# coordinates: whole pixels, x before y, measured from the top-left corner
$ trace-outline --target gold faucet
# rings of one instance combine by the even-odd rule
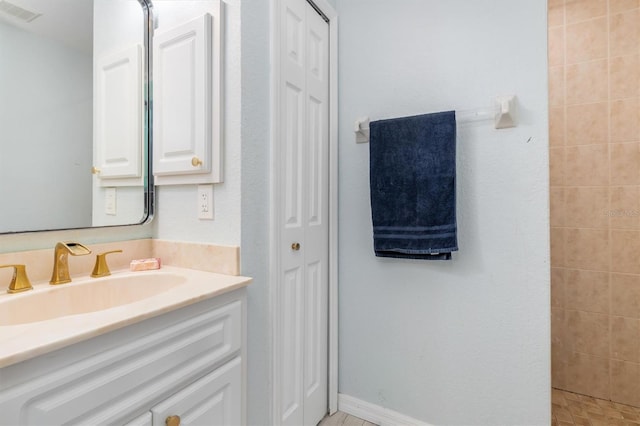
[[[52,277],[50,281],[50,285],[56,285],[71,282],[68,263],[68,254],[75,256],[87,255],[91,253],[91,250],[79,243],[75,242],[58,242],[55,247],[54,252],[54,263]]]
[[[26,273],[26,268],[24,264],[12,264],[8,265],[1,265],[0,268],[14,267],[14,273],[10,284],[7,290],[8,293],[16,293],[25,291],[33,289],[29,279]]]

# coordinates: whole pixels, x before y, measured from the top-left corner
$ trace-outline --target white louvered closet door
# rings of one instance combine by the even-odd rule
[[[276,141],[280,174],[277,202],[279,206],[280,262],[277,296],[278,320],[276,326],[278,360],[276,370],[278,387],[276,391],[277,417],[283,425],[316,425],[328,411],[327,385],[328,381],[328,272],[329,228],[328,224],[329,168],[329,98],[329,36],[328,25],[306,0],[283,0],[281,14],[280,62],[282,79],[280,83],[280,139]]]

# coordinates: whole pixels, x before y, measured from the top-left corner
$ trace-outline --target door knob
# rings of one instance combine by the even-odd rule
[[[165,422],[166,426],[180,426],[180,421],[181,421],[180,417],[176,415],[172,415],[167,417]]]
[[[203,164],[202,159],[201,161],[198,157],[194,156],[191,161],[192,166],[195,167],[202,166]]]
[[[299,251],[301,247],[300,243],[296,242],[294,242],[293,244],[292,242],[291,249],[294,251]]]

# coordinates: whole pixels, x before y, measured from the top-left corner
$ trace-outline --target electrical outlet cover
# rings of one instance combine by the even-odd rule
[[[199,219],[204,219],[211,220],[214,218],[213,213],[213,184],[204,184],[202,185],[198,185],[197,190],[197,214]]]
[[[116,187],[106,187],[105,190],[105,214],[110,215],[117,215],[117,207],[116,202],[117,198]]]

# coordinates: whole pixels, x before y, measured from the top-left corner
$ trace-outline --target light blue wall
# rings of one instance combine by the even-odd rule
[[[248,403],[248,423],[252,425],[265,425],[271,423],[270,396],[272,392],[269,374],[270,364],[270,348],[268,330],[269,316],[269,195],[270,115],[271,100],[270,95],[270,26],[271,2],[262,0],[242,0],[242,137],[241,244],[242,274],[253,277],[254,281],[248,290],[248,385],[247,389]]]
[[[47,102],[35,102],[32,110],[33,118],[48,127],[44,129],[38,127],[29,129],[20,125],[21,137],[56,145],[65,158],[56,158],[54,152],[31,147],[31,152],[27,153],[25,162],[13,161],[17,165],[30,167],[37,171],[30,178],[17,183],[0,172],[0,186],[12,192],[19,191],[29,195],[28,200],[21,201],[23,219],[35,225],[37,218],[44,218],[43,222],[25,229],[77,226],[89,226],[91,222],[91,179],[88,173],[91,167],[92,127],[84,130],[74,122],[89,114],[85,123],[92,123],[92,95],[91,57],[78,59],[82,55],[70,51],[63,53],[61,47],[44,46],[39,42],[40,48],[47,52],[37,54],[40,63],[32,66],[33,75],[22,76],[30,81],[29,88],[40,96],[44,93],[52,90],[74,105],[73,110],[63,111],[52,109],[43,112]],[[151,225],[92,229],[0,235],[0,252],[16,252],[35,249],[52,249],[58,240],[75,240],[89,245],[103,242],[144,238],[150,238],[154,233]],[[77,64],[76,71],[86,67],[88,98],[83,94],[75,93],[61,82],[65,78],[70,81],[81,81],[83,77],[67,70],[62,70],[45,63],[50,57],[65,55],[68,62]],[[12,67],[2,66],[0,72],[4,87],[0,96],[0,116],[9,117],[2,108],[14,109],[26,99],[21,90],[15,95],[24,99],[17,101],[8,95],[16,88],[5,83],[16,79],[6,74]],[[76,195],[81,194],[82,201],[72,201],[68,199],[64,206],[55,205],[51,200],[52,192],[47,185],[54,185],[74,189],[72,180],[84,181],[84,188],[75,188]],[[53,136],[64,126],[74,129],[77,138],[67,138],[65,145]],[[8,58],[4,49],[17,47],[15,41],[8,46],[9,35],[4,32],[0,38],[5,45],[0,48],[0,58]],[[0,189],[0,210],[16,213],[20,209],[12,209],[11,204]],[[11,158],[22,158],[26,155],[12,155],[4,146],[1,155]],[[0,118],[0,127],[7,143],[7,128]],[[4,214],[0,212],[0,221],[5,229],[8,223]],[[57,74],[67,74],[59,81],[51,80]],[[140,31],[142,35],[142,13],[138,10]],[[13,139],[12,144],[22,145],[21,150],[29,146]],[[29,50],[36,52],[37,45],[33,45]],[[65,171],[64,176],[58,173],[61,169]],[[119,203],[121,212],[125,205]],[[8,172],[4,164],[1,170]],[[77,217],[78,212],[85,218]],[[139,201],[141,211],[142,197]],[[37,36],[29,36],[35,40]]]
[[[339,392],[433,424],[550,424],[548,180],[546,33],[546,2],[542,0],[400,0],[394,1],[338,0],[339,27],[340,181],[340,261]],[[517,94],[521,121],[516,129],[495,130],[491,122],[461,125],[458,132],[458,217],[460,250],[450,262],[379,259],[373,255],[368,182],[368,145],[354,143],[353,122],[362,114],[378,119],[452,109],[469,110],[489,107],[492,97],[504,94]]]
[[[0,22],[0,57],[2,61],[0,68],[0,126],[2,145],[0,158],[0,232],[12,232],[39,229],[49,229],[91,225],[92,210],[90,169],[92,164],[92,57],[90,53],[73,48],[61,42]]]
[[[213,184],[214,193],[213,198],[214,220],[201,220],[197,218],[197,185],[170,185],[156,187],[158,214],[154,222],[154,237],[159,239],[192,241],[236,246],[240,244],[241,168],[241,105],[242,99],[240,70],[242,58],[241,37],[241,16],[243,4],[240,0],[224,0],[223,69],[224,80],[223,89],[224,93],[222,126],[223,130],[224,183]],[[184,22],[209,10],[211,3],[204,1],[154,0],[154,7],[157,11],[159,19],[159,27],[157,31],[162,31]]]

